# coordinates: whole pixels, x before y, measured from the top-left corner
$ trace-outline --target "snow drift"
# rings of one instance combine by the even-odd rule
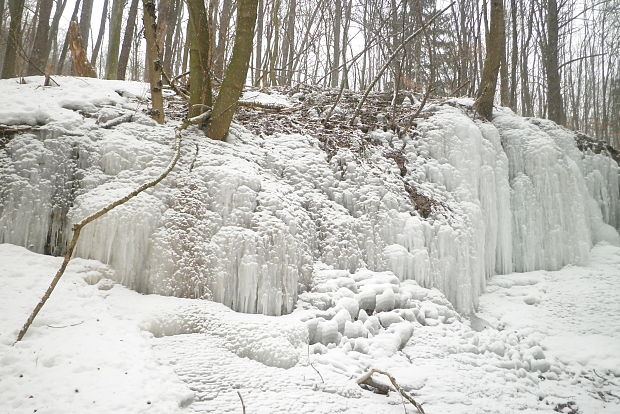
[[[292,312],[299,292],[310,290],[328,269],[353,278],[365,269],[395,275],[400,281],[413,280],[425,288],[435,287],[441,290],[459,312],[472,312],[489,275],[540,269],[551,270],[586,260],[591,246],[598,241],[620,242],[615,228],[620,225],[618,164],[606,155],[577,149],[575,134],[548,121],[522,118],[506,109],[499,110],[491,124],[471,119],[466,100],[427,107],[415,132],[401,137],[390,132],[351,133],[349,144],[328,155],[316,136],[295,134],[254,135],[240,125],[232,128],[229,143],[212,142],[193,130],[185,133],[182,164],[162,183],[84,228],[76,255],[110,264],[118,281],[139,292],[212,299],[241,312],[277,315]],[[33,76],[25,86],[10,80],[1,81],[0,108],[0,123],[36,125],[34,130],[0,138],[0,242],[22,245],[36,252],[58,255],[64,252],[72,223],[159,173],[172,155],[173,126],[158,126],[141,113],[134,97],[144,95],[147,86],[138,83],[60,78],[60,87],[42,89],[40,79]],[[359,291],[347,306],[364,310],[364,303],[391,303],[386,291]],[[136,111],[134,122],[103,130],[98,124],[128,111]],[[335,331],[327,325],[310,333],[320,342]],[[343,321],[342,330],[362,329],[351,321]],[[31,98],[16,102],[7,101],[13,94]]]

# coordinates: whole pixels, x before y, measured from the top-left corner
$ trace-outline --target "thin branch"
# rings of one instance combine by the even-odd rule
[[[242,413],[244,414],[246,413],[246,409],[241,393],[238,391],[237,390],[237,394],[241,402],[242,408]]]
[[[74,250],[77,244],[80,233],[85,226],[115,208],[135,197],[146,190],[153,187],[163,180],[170,173],[177,163],[180,157],[181,143],[182,138],[180,130],[176,135],[176,143],[175,154],[166,169],[156,178],[142,185],[124,197],[111,203],[98,211],[83,219],[78,223],[73,226],[73,234],[69,245],[61,266],[55,275],[50,285],[41,299],[32,312],[24,325],[20,331],[14,344],[22,340],[29,328],[57,285],[65,271],[70,261]]]
[[[598,53],[600,54],[595,54],[584,56],[580,56],[582,57],[575,58],[563,63],[558,66],[558,71],[564,67],[572,63],[583,60],[589,58],[595,57],[602,56],[606,55],[606,53]]]

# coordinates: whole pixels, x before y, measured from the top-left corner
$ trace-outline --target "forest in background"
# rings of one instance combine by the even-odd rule
[[[375,91],[411,91],[432,96],[475,96],[480,87],[485,57],[485,45],[491,25],[490,1],[467,0],[455,2],[421,0],[258,0],[253,45],[246,83],[261,87],[312,85],[361,91],[367,88],[395,51],[396,56],[374,86]],[[548,118],[568,127],[602,139],[620,149],[620,0],[505,0],[503,16],[505,35],[495,101],[523,115]],[[143,21],[143,1],[132,0],[0,0],[0,65],[2,78],[47,74],[75,75],[70,48],[69,21],[77,21],[86,57],[99,77],[110,79],[147,80],[145,31]],[[197,36],[190,28],[188,6],[196,1],[160,0],[156,2],[157,28],[156,41],[165,76],[182,80],[190,70],[192,42]],[[238,9],[244,1],[224,0],[199,0],[206,12],[211,73],[215,88],[221,83],[233,49]],[[422,32],[406,42],[417,30]]]

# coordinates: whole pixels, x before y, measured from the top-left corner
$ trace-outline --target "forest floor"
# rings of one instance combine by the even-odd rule
[[[501,413],[524,412],[613,413],[620,411],[620,351],[617,339],[620,334],[620,248],[604,245],[594,247],[588,266],[568,266],[560,270],[510,274],[492,278],[477,315],[449,323],[418,324],[403,350],[395,352],[376,350],[366,355],[334,345],[312,354],[309,346],[291,339],[299,326],[298,313],[282,317],[237,314],[216,303],[151,295],[140,295],[106,278],[110,270],[100,262],[75,259],[54,294],[24,340],[13,346],[15,335],[47,285],[62,259],[36,254],[21,247],[6,244],[0,245],[0,360],[0,413],[56,413],[79,412],[104,413],[241,412],[240,393],[248,413],[336,413],[416,412],[395,393],[384,396],[361,389],[355,382],[369,366],[386,370],[430,413]]]

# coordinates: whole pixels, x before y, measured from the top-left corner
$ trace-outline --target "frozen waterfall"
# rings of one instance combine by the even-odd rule
[[[619,165],[607,155],[577,149],[575,134],[548,121],[518,117],[507,109],[499,110],[492,124],[472,120],[456,101],[449,105],[428,107],[415,135],[400,137],[385,131],[351,134],[351,147],[340,149],[329,159],[314,136],[300,135],[255,136],[241,127],[232,128],[231,144],[211,141],[188,131],[181,166],[160,185],[89,225],[83,232],[76,254],[111,264],[117,280],[139,292],[213,299],[241,312],[277,315],[293,311],[299,292],[311,288],[316,270],[328,268],[354,273],[362,269],[393,272],[400,280],[416,280],[421,286],[439,288],[460,312],[472,312],[489,276],[517,271],[552,269],[586,260],[594,242],[620,243],[616,227],[620,226]],[[0,243],[19,244],[39,253],[63,254],[71,224],[158,173],[170,157],[172,130],[139,117],[137,121],[104,131],[87,118],[67,128],[45,132],[20,134],[0,141]],[[412,191],[433,204],[429,216],[419,212]],[[405,157],[406,163],[398,165],[393,154]]]

